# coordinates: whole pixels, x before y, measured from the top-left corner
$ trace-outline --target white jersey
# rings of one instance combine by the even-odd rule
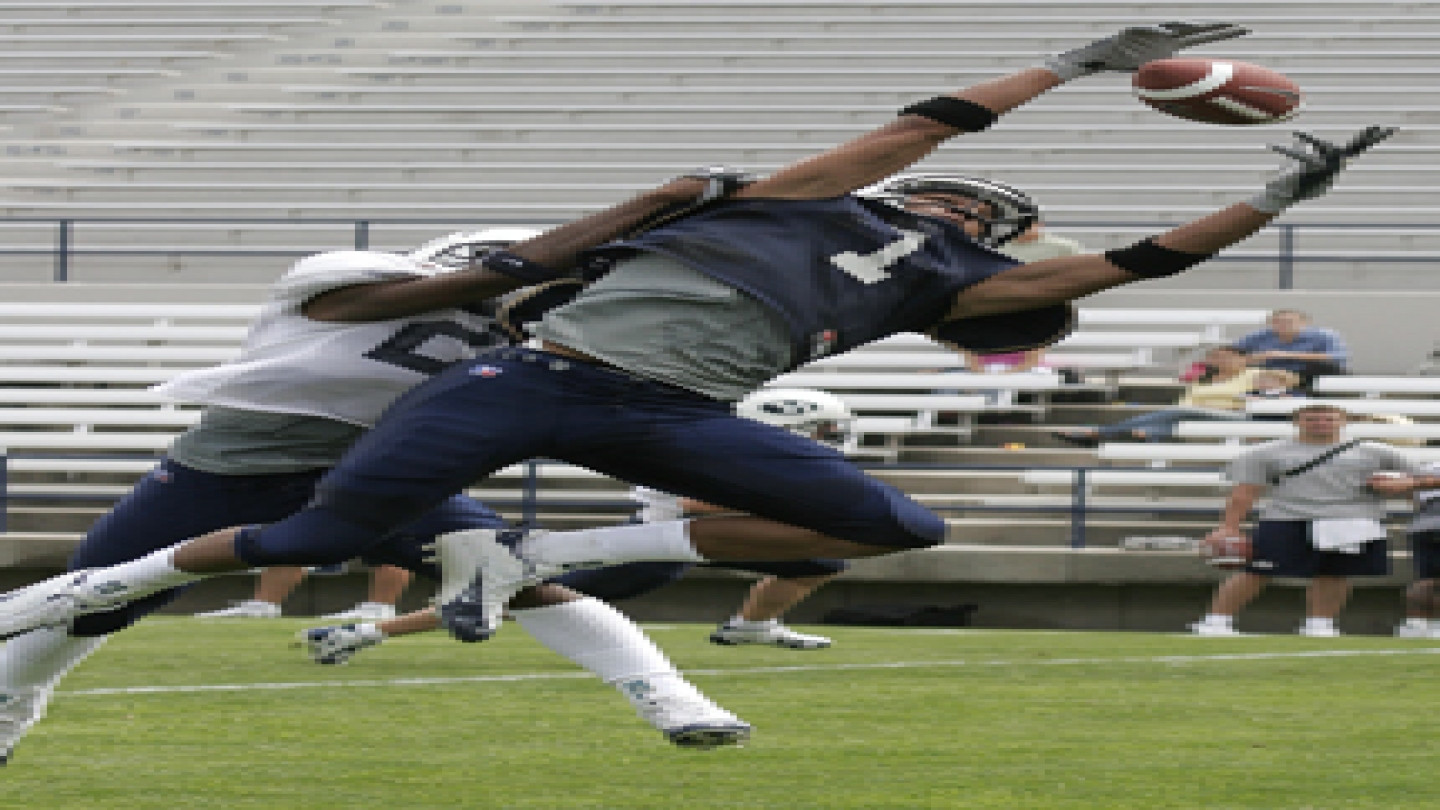
[[[434,311],[408,317],[364,323],[315,321],[300,313],[304,303],[322,293],[342,287],[395,279],[434,275],[444,268],[402,255],[369,251],[339,251],[300,259],[272,288],[270,297],[252,326],[238,359],[221,365],[182,374],[153,389],[165,396],[182,401],[254,411],[310,415],[368,427],[374,424],[383,410],[400,394],[454,362],[472,358],[479,350],[508,342],[491,317],[458,309]]]

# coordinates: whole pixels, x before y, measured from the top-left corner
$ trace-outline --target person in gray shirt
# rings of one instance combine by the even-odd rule
[[[1226,474],[1235,484],[1228,496],[1220,525],[1202,540],[1202,549],[1213,549],[1246,537],[1241,525],[1262,494],[1269,494],[1250,538],[1251,551],[1243,568],[1220,583],[1205,617],[1189,626],[1199,636],[1234,636],[1233,617],[1263,591],[1274,576],[1308,579],[1305,622],[1298,631],[1302,635],[1325,638],[1340,635],[1333,622],[1350,597],[1350,577],[1385,575],[1390,568],[1382,520],[1385,514],[1385,498],[1409,494],[1421,472],[1417,465],[1393,447],[1375,442],[1342,441],[1341,434],[1348,418],[1345,410],[1329,405],[1305,405],[1293,413],[1296,437],[1263,444],[1234,458]]]
[[[1406,619],[1395,631],[1396,636],[1403,638],[1440,638],[1440,618],[1437,613],[1436,582],[1440,577],[1440,487],[1429,486],[1435,482],[1440,482],[1440,462],[1429,462],[1423,468],[1425,475],[1412,480],[1415,501],[1413,517],[1407,530],[1411,546],[1413,578],[1405,593]]]

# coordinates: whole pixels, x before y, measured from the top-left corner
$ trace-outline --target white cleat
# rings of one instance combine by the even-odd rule
[[[45,711],[51,692],[49,688],[32,687],[10,691],[0,691],[0,766],[7,764],[14,747],[30,727],[44,717]]]
[[[721,626],[708,637],[711,642],[720,645],[738,645],[757,644],[804,650],[829,648],[833,642],[829,637],[800,633],[784,625],[776,619],[765,621],[735,623],[733,620]]]
[[[1200,637],[1237,637],[1243,635],[1231,626],[1200,621],[1188,625],[1191,634]]]
[[[346,663],[361,650],[381,643],[385,638],[384,634],[372,625],[343,625],[311,628],[302,631],[296,636],[314,662],[325,665],[340,665]]]
[[[1333,627],[1321,627],[1301,626],[1297,631],[1298,635],[1306,637],[1319,638],[1336,638],[1342,635],[1340,631]]]
[[[749,739],[752,729],[749,724],[712,702],[686,681],[676,678],[663,681],[641,678],[617,684],[640,716],[660,731],[674,744],[681,747],[706,749],[729,745],[741,746]]]
[[[194,618],[209,619],[230,619],[234,618],[253,619],[269,619],[280,618],[282,614],[281,606],[273,603],[261,600],[244,600],[235,603],[230,607],[212,611],[195,614]]]
[[[395,618],[396,610],[394,605],[377,602],[362,602],[347,611],[321,616],[323,620],[344,621],[384,621]]]
[[[74,618],[85,613],[105,609],[106,605],[85,606],[79,592],[91,572],[84,570],[65,573],[26,587],[0,595],[0,641],[34,629],[66,625]]]
[[[1394,635],[1399,638],[1424,639],[1428,639],[1440,637],[1436,632],[1440,632],[1427,627],[1419,627],[1406,624],[1402,624],[1395,628]]]
[[[435,559],[440,568],[441,580],[436,600],[440,622],[455,638],[467,642],[485,641],[499,629],[505,605],[520,591],[562,571],[559,566],[538,566],[521,558],[502,542],[516,543],[528,533],[523,529],[500,530],[474,529],[449,533],[438,537],[434,545]]]

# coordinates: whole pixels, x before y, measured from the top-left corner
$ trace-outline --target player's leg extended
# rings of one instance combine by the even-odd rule
[[[933,545],[944,541],[944,521],[891,486],[867,475],[834,450],[784,430],[730,415],[727,409],[706,406],[674,407],[636,416],[645,429],[634,431],[628,448],[591,446],[567,459],[625,480],[732,509],[738,514],[707,517],[669,525],[663,523],[592,530],[584,534],[641,537],[683,531],[695,561],[750,561],[864,557]],[[688,559],[682,556],[643,557],[643,545],[631,557],[621,548],[584,549],[583,535],[551,534],[546,545],[576,545],[575,556],[558,562],[580,562],[593,550],[605,554],[599,561],[614,563],[646,559]]]
[[[71,571],[132,561],[190,536],[230,523],[278,517],[299,507],[308,499],[318,473],[283,476],[220,476],[207,474],[167,461],[157,467],[89,531],[70,562]],[[43,714],[51,693],[65,675],[101,645],[108,634],[119,631],[170,601],[177,592],[167,589],[117,609],[75,618],[69,627],[41,627],[11,639],[0,650],[0,763],[6,759],[17,741]]]
[[[627,618],[603,602],[559,585],[546,584],[527,589],[512,603],[511,612],[516,621],[542,645],[591,672],[624,695],[640,715],[678,745],[692,747],[737,744],[748,738],[751,726],[706,698],[678,672],[666,656]],[[390,535],[365,558],[368,563],[396,565],[432,578],[439,573],[426,550],[437,535],[473,528],[497,529],[505,522],[480,502],[457,495],[423,517]],[[434,611],[429,609],[375,624],[350,624],[302,630],[301,638],[315,661],[328,664],[346,663],[356,652],[392,636],[431,630],[440,625]]]
[[[597,381],[583,407],[569,408],[552,455],[622,479],[750,514],[546,534],[538,532],[460,533],[446,537],[443,546],[466,549],[462,557],[474,566],[447,566],[444,594],[441,620],[456,634],[469,632],[464,625],[476,623],[480,639],[495,631],[501,609],[520,587],[573,569],[647,560],[686,562],[860,557],[932,545],[943,541],[945,522],[892,487],[867,476],[834,451],[789,432],[731,415],[727,405],[666,386],[611,374],[609,382]],[[575,372],[590,379],[606,375],[603,368]],[[475,571],[468,581],[461,578],[466,567]],[[446,608],[465,621],[447,619]]]
[[[276,565],[328,565],[359,556],[394,529],[414,519],[480,477],[544,450],[543,434],[550,423],[545,405],[550,378],[523,361],[497,358],[494,365],[483,360],[457,366],[406,394],[317,486],[313,505],[271,526],[219,530],[120,565],[58,578],[0,596],[0,638],[37,627],[61,624],[78,615],[108,610],[163,590],[222,573]]]

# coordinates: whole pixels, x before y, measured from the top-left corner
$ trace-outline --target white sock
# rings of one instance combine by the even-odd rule
[[[172,565],[173,555],[180,543],[155,551],[145,557],[92,571],[77,593],[84,604],[91,606],[120,605],[165,590],[208,578],[212,574],[198,574],[181,571]]]
[[[641,561],[705,562],[705,558],[696,551],[689,538],[689,520],[680,520],[531,535],[522,540],[519,549],[521,556],[539,562],[562,565],[596,566]]]
[[[0,691],[33,688],[49,689],[59,682],[63,676],[101,646],[108,637],[71,637],[62,627],[33,630],[13,638],[0,647]]]
[[[1305,626],[1310,629],[1317,630],[1324,630],[1333,629],[1333,620],[1329,618],[1315,617],[1307,617],[1305,621]]]
[[[1209,613],[1204,616],[1203,623],[1208,625],[1217,626],[1228,627],[1232,626],[1233,616],[1222,614]]]
[[[1427,618],[1411,617],[1406,619],[1405,624],[1407,627],[1418,630],[1429,630],[1430,622]]]
[[[560,604],[512,611],[513,617],[529,634],[546,647],[596,675],[604,681],[617,686],[626,681],[679,675],[672,663],[637,626],[613,607],[597,599],[587,597]]]

